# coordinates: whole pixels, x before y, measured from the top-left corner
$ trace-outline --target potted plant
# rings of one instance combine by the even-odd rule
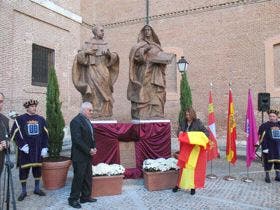
[[[186,110],[192,106],[192,95],[190,87],[188,81],[186,71],[185,71],[181,74],[180,91],[180,111],[179,113],[178,120],[179,126],[185,119],[185,114]],[[179,154],[179,151],[176,151],[173,156],[177,159]]]
[[[64,186],[66,181],[68,170],[71,164],[71,158],[59,156],[62,148],[64,133],[63,129],[64,129],[65,124],[61,110],[61,103],[59,100],[59,89],[58,82],[55,70],[52,66],[48,74],[48,81],[46,103],[46,120],[48,128],[49,138],[49,145],[48,149],[49,157],[44,158],[42,166],[42,176],[44,187],[47,189],[56,189],[60,188]]]
[[[104,196],[121,194],[122,190],[123,179],[124,175],[125,169],[122,165],[117,164],[113,164],[109,165],[104,163],[100,163],[97,165],[92,167],[93,176],[92,177],[92,190],[91,197]]]
[[[147,159],[143,162],[144,178],[144,182],[145,188],[151,191],[169,189],[173,188],[176,185],[178,177],[178,173],[179,167],[175,164],[177,164],[177,160],[174,158],[169,158],[167,159],[163,158],[160,158],[156,159]]]

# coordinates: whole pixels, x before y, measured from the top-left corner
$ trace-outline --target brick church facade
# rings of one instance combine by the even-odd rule
[[[259,124],[261,120],[261,114],[257,109],[258,92],[269,92],[271,96],[271,106],[280,110],[280,2],[276,0],[193,0],[189,1],[177,0],[150,0],[149,10],[150,24],[158,35],[164,50],[176,54],[176,59],[168,66],[166,74],[167,86],[167,101],[165,107],[165,117],[170,120],[175,129],[179,110],[180,84],[180,74],[177,70],[176,62],[183,54],[190,63],[188,70],[188,79],[192,92],[193,104],[200,118],[207,124],[207,118],[208,94],[211,81],[213,85],[213,93],[217,128],[220,132],[220,137],[225,135],[226,127],[229,83],[232,83],[231,87],[233,92],[237,125],[240,134],[238,138],[243,138],[244,119],[246,108],[248,87],[253,91],[255,111]],[[1,50],[0,91],[6,95],[5,114],[10,110],[15,110],[21,113],[25,112],[21,104],[27,99],[34,98],[40,101],[38,108],[40,114],[45,115],[46,83],[46,70],[37,70],[46,65],[54,65],[56,70],[59,81],[63,113],[67,124],[78,111],[81,100],[80,95],[73,85],[71,71],[74,57],[81,45],[92,36],[91,29],[92,25],[103,25],[105,29],[105,39],[109,44],[110,50],[118,53],[120,57],[120,73],[114,88],[114,113],[113,118],[121,122],[130,121],[130,103],[126,98],[126,93],[128,81],[128,57],[130,49],[136,42],[139,31],[145,23],[146,7],[144,0],[73,0],[69,1],[55,0],[1,0],[0,5],[0,46]]]

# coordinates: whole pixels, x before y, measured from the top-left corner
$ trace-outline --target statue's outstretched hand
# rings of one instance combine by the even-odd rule
[[[94,55],[95,54],[97,50],[95,49],[88,49],[84,51],[86,53],[84,54],[90,55]]]
[[[147,53],[152,47],[149,45],[144,48],[144,53]]]
[[[102,55],[104,55],[109,58],[111,57],[111,53],[108,48],[106,51],[102,51]]]

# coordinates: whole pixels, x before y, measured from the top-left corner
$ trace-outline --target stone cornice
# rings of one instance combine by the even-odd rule
[[[82,17],[56,4],[49,0],[30,0],[30,1],[35,3],[52,11],[57,13],[74,21],[80,23],[82,23]]]
[[[172,18],[180,16],[184,16],[188,15],[201,13],[216,10],[245,5],[250,4],[265,2],[272,1],[270,0],[231,0],[233,1],[216,4],[211,4],[200,7],[188,9],[169,12],[151,16],[149,16],[149,21],[153,21],[163,19]],[[123,26],[128,25],[136,24],[140,23],[144,23],[146,17],[141,17],[139,18],[129,19],[121,21],[110,23],[108,23],[102,24],[104,28],[114,28]]]

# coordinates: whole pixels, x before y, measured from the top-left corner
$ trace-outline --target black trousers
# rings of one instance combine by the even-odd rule
[[[19,171],[19,177],[21,182],[26,182],[29,174],[30,168],[30,167],[28,168],[23,168],[25,169],[20,168]],[[36,180],[40,180],[41,178],[41,167],[32,167],[32,172],[33,176],[35,179]]]
[[[4,151],[0,151],[0,177],[3,170],[5,162],[4,163],[5,156],[5,152]]]
[[[71,192],[70,195],[69,200],[77,200],[81,197],[82,198],[90,198],[91,194],[92,184],[92,166],[91,162],[81,162],[73,161],[72,163],[74,171],[74,175],[71,188]]]
[[[267,172],[271,170],[272,168],[273,163],[274,165],[275,172],[276,171],[280,171],[280,163],[276,162],[268,162],[268,154],[264,153],[263,154],[263,162],[264,170]]]

